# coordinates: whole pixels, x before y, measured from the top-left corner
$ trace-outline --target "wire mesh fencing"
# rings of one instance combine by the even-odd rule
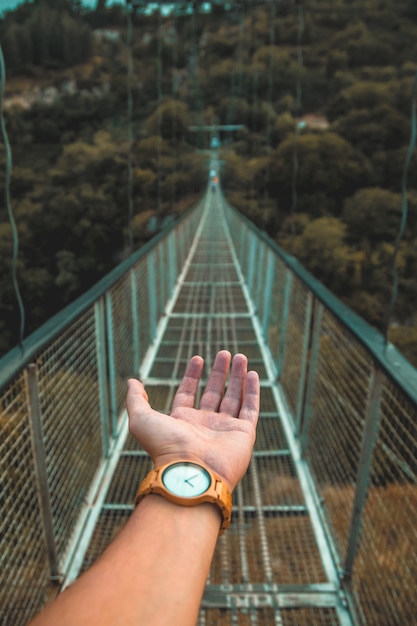
[[[209,362],[215,351],[226,346],[246,353],[267,384],[263,389],[258,439],[250,470],[237,491],[234,529],[219,542],[211,574],[212,585],[323,585],[328,580],[310,511],[314,504],[339,576],[340,589],[352,610],[352,622],[366,626],[392,626],[416,623],[417,534],[414,522],[417,515],[417,442],[416,373],[391,346],[384,346],[378,334],[358,320],[309,275],[237,213],[225,207],[234,254],[209,231],[195,251],[195,262],[187,271],[149,376],[177,380],[191,354],[207,349]],[[155,239],[125,267],[61,315],[55,332],[48,326],[27,343],[26,356],[11,355],[0,361],[0,554],[0,624],[24,624],[59,587],[87,516],[103,463],[112,454],[120,428],[127,376],[136,375],[152,343],[177,277],[181,274],[201,219],[202,204],[175,227]],[[227,623],[339,624],[334,607],[287,607],[282,593],[279,606],[251,606],[251,596],[228,595],[233,606],[203,604],[199,624]],[[98,522],[85,567],[124,524],[131,510],[118,500],[130,501],[132,494],[123,492],[123,485],[137,485],[137,472],[149,462],[131,440],[122,454],[121,475],[116,472]],[[150,388],[151,402],[166,411],[174,389],[170,382],[166,388],[159,385]],[[276,418],[275,392],[282,398],[282,422]],[[302,491],[299,473],[301,464],[308,479]],[[302,461],[294,463],[289,452],[291,445]],[[244,294],[249,295],[255,316],[251,316]],[[238,284],[242,275],[245,280],[244,290]],[[185,324],[185,312],[194,312]],[[266,345],[257,344],[262,333]],[[263,361],[269,347],[270,360]]]
[[[157,325],[172,291],[187,250],[191,245],[203,206],[199,205],[175,225],[160,235],[104,279],[102,288],[96,286],[25,341],[23,355],[18,348],[0,360],[0,625],[17,626],[24,625],[61,586],[86,522],[100,482],[105,461],[111,454],[116,443],[124,410],[127,377],[138,375],[140,364],[153,340]]]
[[[357,317],[252,225],[226,205],[231,234],[253,300],[259,299],[259,282],[268,282],[271,288],[268,303],[270,311],[261,310],[261,326],[275,365],[275,375],[288,412],[288,419],[310,479],[312,496],[328,540],[340,581],[356,623],[366,626],[398,626],[417,623],[417,533],[414,522],[417,512],[417,373],[405,359],[374,330]],[[261,261],[267,256],[262,247],[275,254],[268,273]],[[258,260],[250,271],[248,249]],[[297,620],[297,612],[291,614]]]

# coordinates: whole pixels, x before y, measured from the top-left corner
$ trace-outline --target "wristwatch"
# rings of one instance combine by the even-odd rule
[[[204,503],[214,503],[220,508],[223,519],[220,529],[220,535],[230,526],[232,507],[232,496],[225,482],[209,468],[197,463],[186,460],[178,460],[164,465],[151,471],[140,484],[135,500],[135,506],[148,494],[159,494],[174,503],[183,506],[194,506]]]

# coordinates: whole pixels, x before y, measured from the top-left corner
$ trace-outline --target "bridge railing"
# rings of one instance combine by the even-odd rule
[[[415,370],[382,337],[331,295],[324,287],[245,219],[229,207],[227,215],[234,244],[269,349],[292,429],[308,471],[334,558],[347,589],[351,588],[359,623],[381,626],[412,624],[417,612],[415,591],[417,540],[415,522],[417,511],[417,379]],[[98,487],[98,470],[110,455],[120,427],[119,416],[124,406],[126,377],[135,375],[155,335],[157,324],[193,239],[202,210],[202,205],[152,241],[25,341],[23,354],[17,348],[0,361],[0,612],[2,624],[24,625],[51,592],[51,581],[58,583],[65,574]]]
[[[229,206],[227,216],[237,255],[267,343],[270,349],[277,380],[282,391],[290,424],[311,479],[311,485],[341,579],[350,596],[359,624],[389,626],[415,623],[417,612],[417,534],[414,521],[417,515],[417,372],[392,345],[386,344],[382,336],[346,307],[287,254]]]
[[[0,624],[17,626],[25,624],[47,599],[65,575],[98,487],[99,470],[110,455],[120,428],[119,418],[124,408],[127,377],[138,375],[139,366],[155,336],[157,326],[193,239],[202,208],[201,204],[177,223],[161,233],[82,296],[24,341],[23,352],[17,347],[0,361]]]

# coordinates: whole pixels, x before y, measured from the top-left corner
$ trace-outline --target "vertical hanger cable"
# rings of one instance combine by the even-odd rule
[[[304,29],[304,15],[302,3],[298,4],[298,21],[297,44],[297,68],[296,89],[295,112],[295,130],[293,156],[292,189],[292,202],[290,211],[291,219],[291,238],[294,238],[295,234],[295,225],[294,221],[297,204],[297,179],[299,163],[298,154],[298,141],[300,130],[299,117],[301,109],[302,88],[301,85],[301,75],[303,63],[303,57],[302,40]]]
[[[157,37],[157,203],[158,215],[161,216],[162,209],[161,190],[161,155],[162,139],[161,134],[162,130],[161,126],[162,122],[161,117],[162,93],[162,7],[159,6],[158,14]]]
[[[407,186],[407,180],[411,159],[416,145],[417,129],[416,103],[417,97],[417,71],[414,77],[412,89],[411,104],[411,131],[409,144],[403,169],[401,185],[402,193],[402,215],[399,228],[395,242],[392,260],[392,272],[393,280],[391,297],[384,323],[383,329],[383,333],[385,344],[387,344],[389,327],[398,294],[398,265],[397,265],[399,249],[406,226],[408,211]]]
[[[5,202],[12,232],[13,243],[12,260],[12,278],[14,290],[18,306],[20,319],[18,340],[18,344],[23,353],[23,342],[25,323],[25,312],[23,302],[20,291],[17,275],[17,263],[19,248],[19,242],[18,233],[11,204],[10,190],[12,167],[12,154],[3,111],[3,100],[6,77],[6,72],[3,52],[0,44],[0,121],[1,133],[5,148],[6,158],[5,187]]]
[[[133,195],[133,167],[132,163],[133,151],[133,103],[132,88],[133,76],[132,29],[132,17],[131,15],[132,7],[129,0],[127,0],[126,10],[127,18],[127,65],[128,69],[127,86],[127,114],[128,118],[127,122],[128,132],[128,241],[127,252],[129,256],[133,251],[133,236],[132,223],[134,210]]]

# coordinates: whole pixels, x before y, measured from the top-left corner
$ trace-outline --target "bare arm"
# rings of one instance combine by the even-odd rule
[[[92,567],[31,622],[31,626],[92,626],[193,626],[196,622],[200,603],[216,543],[221,519],[218,507],[211,504],[187,507],[178,506],[157,495],[149,495],[142,500],[119,535]],[[225,395],[224,390],[230,364],[230,353],[223,351],[218,353],[198,410],[193,408],[203,367],[202,357],[192,357],[174,400],[171,415],[161,414],[150,407],[145,389],[139,381],[130,380],[127,398],[130,430],[152,458],[155,467],[180,459],[187,459],[207,465],[224,480],[232,491],[243,476],[250,461],[259,409],[259,379],[255,372],[246,373],[247,361],[243,354],[234,357],[229,385]]]

